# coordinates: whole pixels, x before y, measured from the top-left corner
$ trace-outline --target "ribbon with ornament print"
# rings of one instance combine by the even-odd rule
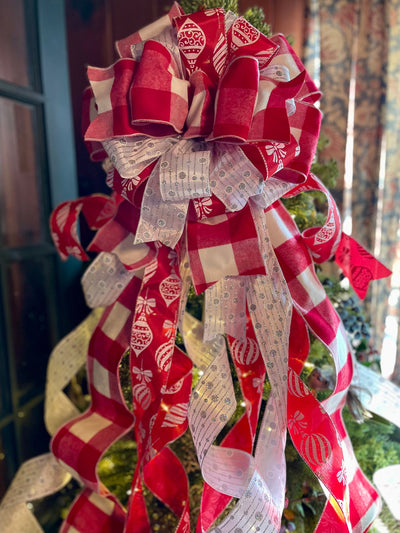
[[[352,378],[352,361],[342,325],[315,274],[313,261],[323,261],[333,256],[343,242],[338,211],[331,197],[316,177],[309,173],[318,138],[321,115],[315,104],[321,95],[284,36],[265,37],[242,18],[215,8],[186,16],[176,3],[165,17],[116,44],[121,58],[108,69],[88,68],[90,87],[85,94],[84,121],[85,139],[95,161],[107,155],[107,182],[115,193],[103,207],[96,199],[97,212],[108,213],[88,225],[99,228],[88,250],[100,253],[82,279],[88,306],[108,305],[92,338],[88,367],[93,399],[88,412],[65,425],[53,438],[53,452],[86,487],[66,519],[62,532],[83,532],[87,516],[99,531],[151,532],[142,490],[143,483],[178,516],[177,532],[190,531],[187,480],[182,465],[167,446],[190,426],[205,484],[197,531],[279,532],[284,503],[286,426],[301,455],[327,490],[328,503],[316,531],[328,531],[327,522],[338,531],[366,531],[377,510],[377,495],[359,470],[340,413]],[[138,448],[138,461],[127,511],[99,484],[95,465],[110,444],[134,426]],[[308,328],[329,348],[336,366],[336,387],[330,398],[321,405],[298,377],[308,353]],[[325,225],[301,235],[279,198],[314,189],[322,190],[328,197],[328,216]],[[81,199],[56,209],[51,221],[52,233],[63,257],[68,253],[86,259],[76,231],[79,213],[90,216],[88,199]],[[227,335],[245,400],[246,412],[218,447],[213,442],[234,412],[235,400],[223,335]],[[185,332],[185,304],[190,282],[198,293],[205,292],[204,340],[197,338],[195,350],[191,344],[196,327]],[[118,364],[124,352],[129,349],[134,413],[125,407],[118,385]],[[181,324],[192,363],[202,365],[204,374],[191,394],[191,361],[174,346],[176,328]],[[265,373],[272,387],[253,452]],[[232,512],[219,523],[215,522],[232,496],[240,498]],[[359,489],[367,496],[360,502],[354,496]]]
[[[379,508],[378,494],[362,473],[355,458],[341,415],[353,374],[353,362],[345,331],[340,319],[333,307],[315,273],[310,253],[290,215],[280,203],[267,212],[267,222],[271,232],[272,242],[297,310],[303,317],[307,325],[316,337],[323,342],[332,355],[336,369],[336,386],[331,396],[320,405],[320,412],[326,414],[331,422],[325,417],[325,424],[333,424],[334,432],[331,431],[331,439],[327,439],[328,432],[322,433],[318,439],[295,430],[297,422],[302,422],[305,428],[313,417],[303,419],[304,412],[299,408],[302,402],[312,402],[316,407],[306,409],[310,415],[313,411],[319,415],[315,417],[316,425],[321,416],[308,388],[300,381],[296,373],[292,373],[292,385],[289,389],[289,403],[292,407],[290,431],[292,439],[300,454],[326,487],[325,472],[320,473],[319,469],[325,470],[331,465],[332,472],[328,479],[335,484],[342,483],[348,494],[344,499],[336,498],[336,503],[330,496],[316,531],[321,532],[333,530],[342,531],[366,531]],[[339,458],[343,460],[341,464],[332,465],[330,460]],[[357,496],[358,490],[364,494],[361,501]],[[310,455],[311,450],[317,450],[317,457]],[[329,495],[336,494],[329,486]]]

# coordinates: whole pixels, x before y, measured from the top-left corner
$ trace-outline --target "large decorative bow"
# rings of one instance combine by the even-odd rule
[[[178,516],[177,532],[190,532],[187,479],[182,464],[167,446],[190,426],[205,484],[197,531],[228,532],[279,532],[285,492],[285,444],[287,427],[297,450],[323,484],[329,499],[316,531],[366,531],[379,507],[377,494],[359,469],[340,415],[352,377],[353,364],[343,326],[316,276],[313,261],[321,262],[333,256],[342,240],[338,210],[327,190],[309,171],[317,143],[321,114],[314,104],[320,94],[284,36],[265,37],[242,18],[215,8],[185,16],[176,3],[167,16],[117,44],[121,58],[108,69],[88,68],[91,87],[85,95],[85,138],[94,159],[109,158],[108,184],[115,190],[105,217],[103,203],[92,215],[99,229],[89,249],[100,253],[82,278],[86,297],[90,307],[107,306],[89,344],[88,367],[92,405],[86,413],[64,425],[52,439],[53,453],[85,487],[61,530],[84,532],[84,522],[93,524],[92,531],[140,533],[151,531],[142,492],[142,482]],[[100,484],[95,465],[109,445],[133,427],[138,445],[138,462],[127,512]],[[298,376],[308,355],[308,329],[329,348],[336,366],[336,389],[321,405]],[[315,188],[327,194],[329,207],[326,225],[301,235],[279,198]],[[79,210],[86,211],[87,198],[56,209],[50,224],[62,252],[84,257],[75,229]],[[247,410],[218,447],[213,442],[235,410],[236,403],[223,334],[227,337]],[[118,365],[126,349],[130,352],[133,413],[126,407],[118,384]],[[205,291],[204,326],[184,313],[190,283],[199,292]],[[253,451],[260,410],[262,385],[267,373],[271,390]],[[218,526],[212,525],[232,497],[240,498],[233,510]],[[203,377],[191,392],[191,364],[203,369]],[[188,356],[174,345],[176,328],[182,330]]]

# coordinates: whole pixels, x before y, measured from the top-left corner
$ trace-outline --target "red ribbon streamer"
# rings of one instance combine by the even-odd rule
[[[335,255],[335,261],[342,270],[344,275],[348,278],[353,288],[361,299],[365,298],[368,288],[370,282],[379,279],[389,276],[392,272],[387,268],[366,250],[356,241],[350,236],[343,233],[342,237]]]

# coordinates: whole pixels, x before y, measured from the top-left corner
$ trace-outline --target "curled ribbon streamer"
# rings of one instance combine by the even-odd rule
[[[396,520],[400,520],[399,505],[400,501],[399,484],[400,465],[390,465],[376,471],[373,476],[373,480],[378,489]]]
[[[31,501],[43,498],[56,492],[64,487],[69,481],[71,477],[57,462],[53,455],[49,453],[34,458],[27,461],[22,464],[0,505],[0,519],[3,533],[12,533],[26,531],[34,533],[43,533],[43,530],[32,513],[25,504]]]
[[[324,193],[327,199],[328,205],[328,210],[325,224],[322,227],[310,228],[304,231],[302,235],[303,241],[308,247],[315,262],[320,263],[324,262],[331,258],[335,252],[339,244],[341,236],[341,224],[339,210],[333,199],[332,195],[318,178],[314,174],[309,174],[306,181],[302,184],[293,189],[286,194],[288,197],[296,195],[302,192],[313,191],[320,191]]]
[[[133,271],[127,271],[119,259],[117,255],[104,252],[102,252],[94,260],[83,276],[81,281],[86,303],[89,308],[106,307],[112,304],[119,296],[129,283],[134,275]]]
[[[82,367],[86,362],[89,343],[94,330],[99,322],[103,310],[99,308],[92,311],[84,321],[76,328],[59,342],[53,350],[50,356],[47,369],[44,415],[46,427],[50,435],[54,435],[61,425],[76,417],[79,413],[77,408],[66,395],[63,391],[65,387]]]
[[[262,387],[265,377],[265,368],[250,320],[248,320],[246,330],[246,338],[241,340],[227,337],[245,402],[246,412],[230,430],[221,443],[221,446],[232,449],[241,450],[248,453],[239,455],[247,468],[241,468],[242,475],[246,471],[248,480],[254,470],[254,465],[250,455],[253,448],[262,397]],[[199,518],[200,525],[203,529],[207,529],[207,524],[214,522],[230,500],[230,496],[216,491],[210,486],[206,484],[203,493],[201,505],[201,512]],[[238,478],[237,470],[234,477]],[[231,458],[235,455],[231,451]]]
[[[384,418],[400,428],[400,388],[392,382],[381,375],[362,364],[357,363],[352,384],[356,387],[359,393],[362,405],[368,410]]]
[[[258,340],[262,347],[261,352],[266,360],[275,398],[271,397],[265,414],[261,432],[255,458],[244,451],[211,447],[207,452],[207,448],[200,449],[201,442],[209,442],[213,440],[210,436],[194,440],[202,469],[203,477],[212,487],[228,495],[242,497],[252,478],[252,475],[257,464],[261,477],[259,487],[263,487],[263,495],[267,494],[271,505],[270,512],[267,518],[260,510],[259,504],[255,506],[254,523],[249,518],[246,531],[251,531],[261,516],[263,521],[267,520],[273,531],[278,531],[280,521],[276,518],[281,516],[284,501],[285,469],[284,453],[286,428],[286,397],[282,390],[281,384],[285,388],[286,371],[283,361],[288,358],[281,340],[288,337],[284,330],[290,325],[290,301],[283,277],[279,277],[280,270],[271,247],[265,256],[267,270],[274,273],[274,281],[266,277],[257,277],[247,285],[249,307]],[[203,383],[209,385],[211,399],[218,396],[218,384],[213,387],[208,372],[203,377],[194,393],[194,401],[200,404],[192,409],[205,413],[203,418],[207,418],[207,409],[211,409],[207,393],[201,388]],[[278,306],[283,304],[282,311],[272,315],[277,322],[271,324],[271,330],[266,330],[263,337],[260,331],[262,321],[259,314],[265,305],[276,311]],[[242,517],[232,512],[227,523],[230,527],[242,524]],[[189,422],[192,434],[197,436],[199,432],[196,417],[191,424],[191,413],[189,409]],[[221,379],[217,381],[217,375],[212,376],[214,383],[220,381],[223,388],[223,379],[227,378],[226,372],[220,372]],[[276,363],[282,363],[283,367],[270,361],[268,356],[270,351],[275,351]],[[214,359],[210,371],[218,372],[218,365]],[[265,502],[265,497],[259,499],[260,491],[256,490],[257,501]],[[241,473],[235,483],[233,471]],[[215,531],[225,531],[223,522]],[[231,402],[229,395],[226,399],[229,406]],[[201,405],[209,405],[201,410]],[[210,429],[210,425],[200,424]],[[264,244],[268,246],[268,238]],[[265,290],[263,283],[269,288]],[[220,429],[216,425],[215,432]],[[229,487],[226,479],[230,479]],[[225,421],[227,415],[223,413]],[[232,464],[232,470],[228,467]]]
[[[87,363],[91,404],[88,411],[64,425],[54,436],[51,444],[53,453],[67,470],[77,479],[84,484],[85,488],[75,501],[61,529],[63,533],[74,529],[83,533],[79,513],[85,514],[99,531],[108,530],[122,533],[126,513],[116,498],[99,481],[96,466],[101,456],[112,443],[126,433],[133,425],[133,415],[126,407],[121,391],[118,376],[118,368],[121,358],[128,348],[132,319],[131,304],[135,301],[141,282],[138,278],[134,277],[115,302],[105,310],[90,340]]]
[[[79,411],[63,391],[72,378],[85,363],[88,345],[92,334],[102,314],[102,309],[96,309],[76,328],[56,345],[50,356],[47,371],[45,398],[45,423],[47,429],[52,436],[61,425],[78,415]],[[71,478],[70,474],[58,464],[52,454],[44,454],[23,463],[17,473],[0,506],[0,520],[5,533],[13,533],[17,531],[32,531],[32,533],[42,533],[42,528],[26,505],[30,501],[43,498],[58,491],[66,485]]]
[[[339,520],[344,531],[357,530],[356,525],[360,530],[365,531],[379,508],[377,493],[362,473],[357,463],[341,416],[341,412],[352,377],[353,362],[343,326],[316,275],[312,264],[310,254],[290,216],[280,204],[277,208],[266,212],[268,225],[271,230],[271,239],[295,305],[314,334],[326,345],[333,357],[336,368],[336,387],[331,396],[321,404],[330,416],[340,439],[344,443],[343,448],[344,453],[342,471],[347,472],[349,476],[337,473],[346,483],[349,493],[346,504],[338,494],[339,505],[335,511],[333,501],[329,498],[316,531],[322,533],[328,520],[333,520],[332,516],[340,517],[340,507],[347,516]],[[365,497],[362,502],[356,497],[356,490],[364,490]]]
[[[242,339],[245,335],[247,317],[246,314],[245,281],[237,277],[227,277],[211,286],[205,293],[204,318],[204,326],[205,330],[204,337],[204,341],[211,340],[218,335],[227,334],[237,338]]]
[[[187,532],[189,523],[188,484],[185,471],[177,458],[166,448],[167,444],[181,435],[187,429],[187,412],[191,387],[191,365],[186,356],[174,346],[176,329],[182,295],[176,252],[164,246],[160,246],[156,259],[145,268],[144,274],[132,327],[130,344],[131,348],[130,355],[132,375],[132,393],[136,413],[135,432],[138,445],[138,461],[132,485],[133,496],[127,518],[126,525],[128,531],[151,531],[142,496],[137,499],[136,492],[141,486],[141,471],[146,485],[179,516],[178,532]],[[167,490],[161,485],[154,473],[158,466],[164,465],[167,472],[172,466],[168,453],[175,465],[176,491]],[[181,360],[182,370],[178,372],[177,360]],[[137,521],[137,510],[142,517],[141,523]],[[164,327],[159,327],[160,317]]]
[[[84,215],[91,229],[99,229],[113,217],[119,200],[115,195],[109,197],[104,195],[96,194],[73,201],[60,204],[52,213],[50,219],[50,229],[52,238],[62,259],[66,259],[70,254],[81,260],[87,260],[88,257],[81,245],[78,235],[77,228],[78,219],[80,212]]]

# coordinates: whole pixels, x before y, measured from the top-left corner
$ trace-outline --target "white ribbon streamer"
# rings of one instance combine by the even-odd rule
[[[97,325],[104,309],[99,308],[91,312],[85,320],[76,328],[59,342],[53,350],[50,356],[47,371],[45,398],[45,422],[48,432],[52,435],[57,431],[59,427],[79,414],[78,410],[65,394],[63,390],[86,361],[89,343],[93,332]]]
[[[222,201],[227,208],[227,210],[232,212],[241,210],[246,204],[249,198],[261,193],[264,183],[262,175],[245,155],[239,147],[231,144],[219,143],[213,143],[212,169],[210,173],[210,183],[212,192]]]
[[[296,186],[296,184],[291,183],[283,181],[273,177],[266,179],[262,192],[258,195],[252,198],[253,203],[263,209],[267,208],[279,199]]]
[[[204,332],[203,324],[187,312],[185,312],[183,318],[183,326],[181,330],[187,352],[195,365],[202,371],[206,370],[215,358],[221,351],[225,343],[224,339],[221,335],[217,336],[211,341],[207,342],[203,342]]]
[[[400,388],[393,383],[374,371],[364,365],[357,363],[355,369],[352,385],[358,386],[357,392],[360,400],[364,407],[370,411],[384,418],[400,428]]]
[[[86,303],[89,308],[106,307],[114,302],[126,287],[134,276],[134,272],[126,270],[116,254],[112,253],[101,252],[94,260],[83,275],[81,281]]]
[[[181,236],[184,229],[189,201],[188,199],[178,202],[165,202],[162,198],[159,181],[159,162],[151,174],[147,181],[142,203],[140,218],[135,238],[135,244],[140,244],[146,242],[159,241],[172,248],[174,248]]]
[[[247,322],[246,311],[245,282],[244,279],[237,277],[227,277],[214,284],[205,291],[204,322],[204,341],[208,341],[220,334],[227,334],[239,339],[245,338],[246,320]]]
[[[400,465],[392,465],[380,469],[373,474],[373,480],[377,487],[382,497],[385,501],[396,520],[400,520]]]
[[[190,140],[181,140],[161,157],[159,168],[161,197],[166,202],[184,201],[195,198],[207,197],[211,196],[209,180],[210,151],[206,149],[207,147],[206,143]]]
[[[24,462],[19,469],[12,482],[0,506],[0,521],[2,533],[43,533],[43,530],[32,513],[28,508],[26,504],[31,501],[46,497],[63,488],[69,481],[71,477],[57,462],[52,454],[48,453]]]
[[[172,146],[178,142],[178,138],[150,138],[146,136],[137,136],[135,137],[124,137],[116,139],[115,138],[106,140],[102,144],[109,157],[112,164],[116,169],[122,178],[132,179],[136,185],[138,182],[137,176],[148,166],[159,158],[163,154],[172,148]]]

